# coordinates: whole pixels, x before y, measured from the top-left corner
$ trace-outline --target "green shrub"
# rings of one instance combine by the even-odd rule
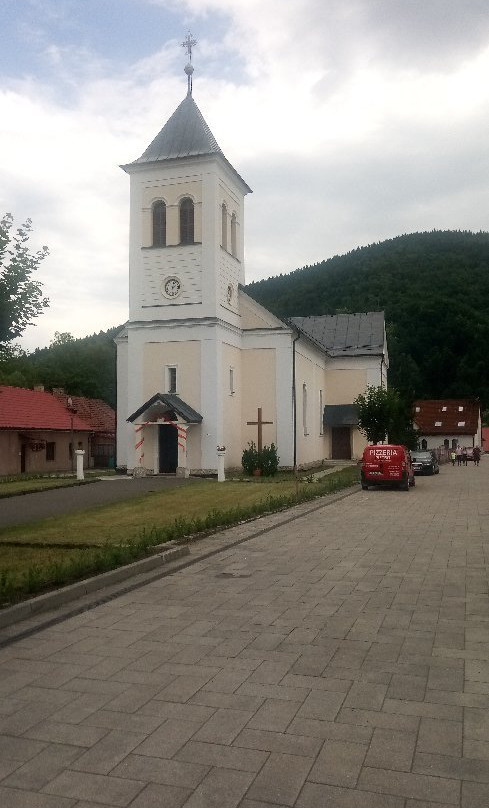
[[[271,476],[275,475],[278,469],[279,459],[274,442],[269,446],[265,446],[259,452],[254,442],[248,442],[248,448],[243,450],[242,459],[242,465],[245,473],[251,476],[256,470],[260,470],[264,476]]]

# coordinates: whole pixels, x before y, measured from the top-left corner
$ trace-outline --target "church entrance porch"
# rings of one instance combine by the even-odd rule
[[[178,466],[178,431],[173,424],[160,424],[158,427],[158,473],[175,474]]]

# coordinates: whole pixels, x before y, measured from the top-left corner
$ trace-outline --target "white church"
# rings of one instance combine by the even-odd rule
[[[129,320],[117,337],[117,466],[134,475],[167,473],[181,475],[218,473],[218,450],[225,455],[225,468],[240,468],[243,449],[251,442],[276,445],[282,468],[308,468],[329,459],[359,458],[367,441],[358,430],[353,400],[369,386],[387,385],[388,356],[383,312],[297,317],[283,322],[246,294],[244,262],[244,198],[252,190],[222,153],[192,96],[192,61],[186,67],[188,94],[141,157],[122,167],[130,176]]]

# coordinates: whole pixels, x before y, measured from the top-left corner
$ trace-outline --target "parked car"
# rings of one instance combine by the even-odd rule
[[[431,451],[413,451],[412,456],[412,462],[415,475],[416,474],[422,474],[431,475],[439,473],[439,464],[435,453]]]
[[[362,489],[366,490],[371,485],[394,485],[402,490],[408,491],[410,487],[415,486],[415,481],[410,452],[404,445],[377,444],[367,446],[363,453],[361,472],[361,481]]]

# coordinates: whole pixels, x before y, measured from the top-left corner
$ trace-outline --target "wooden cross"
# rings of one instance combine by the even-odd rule
[[[263,441],[262,436],[262,429],[263,425],[268,424],[273,424],[273,421],[262,421],[262,407],[258,407],[257,421],[248,421],[246,425],[257,425],[258,429],[257,448],[260,453],[262,450],[262,445]]]

